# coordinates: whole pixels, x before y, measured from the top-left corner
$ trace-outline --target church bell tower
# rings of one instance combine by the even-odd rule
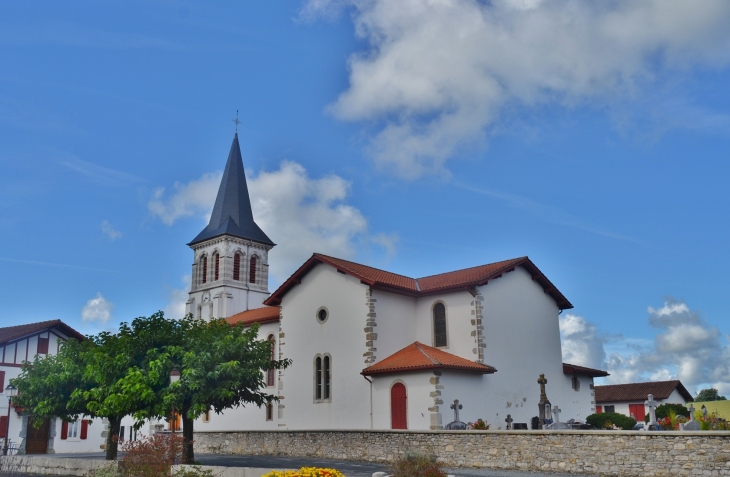
[[[189,244],[194,253],[191,289],[186,306],[186,313],[192,313],[194,317],[209,320],[213,318],[226,318],[240,312],[264,306],[263,301],[269,296],[268,283],[268,253],[275,245],[254,221],[238,139],[236,132],[230,151],[209,223]]]

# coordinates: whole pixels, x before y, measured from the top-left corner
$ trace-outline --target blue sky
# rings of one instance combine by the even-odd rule
[[[0,267],[5,298],[0,326],[59,318],[86,334],[162,309],[179,314],[193,256],[186,244],[205,226],[233,135],[236,110],[240,110],[239,136],[257,221],[278,245],[271,254],[272,290],[315,250],[413,276],[423,276],[527,254],[576,306],[561,316],[565,359],[610,370],[613,382],[680,377],[692,390],[711,384],[730,393],[730,356],[725,295],[730,287],[728,243],[730,119],[730,5],[726,1],[622,0],[597,4],[575,0],[497,0],[491,1],[283,0],[275,2],[42,2],[5,4],[0,19]]]

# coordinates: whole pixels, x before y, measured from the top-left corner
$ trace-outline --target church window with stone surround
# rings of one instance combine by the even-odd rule
[[[434,347],[447,347],[447,338],[446,315],[444,303],[436,303],[433,308],[433,319]]]
[[[218,281],[219,279],[220,258],[220,254],[216,253],[213,255],[214,267],[214,281]]]
[[[576,391],[579,391],[580,389],[580,381],[577,375],[574,375],[572,378],[572,389]]]
[[[201,259],[202,275],[202,282],[203,284],[207,283],[207,273],[208,263],[207,256],[203,256]]]
[[[256,281],[257,256],[252,256],[250,260],[249,275],[249,283],[255,283]]]
[[[233,275],[233,280],[238,281],[240,281],[240,273],[241,259],[241,255],[240,253],[236,253],[234,254]]]
[[[331,402],[331,357],[328,355],[317,355],[315,359],[315,402]]]
[[[322,397],[322,357],[318,356],[315,361],[315,400],[321,401]]]
[[[273,403],[270,402],[266,404],[266,421],[272,421],[273,419]]]
[[[267,386],[275,386],[275,369],[267,369]],[[275,359],[275,339],[273,334],[268,336],[268,340],[270,343],[271,349],[271,353],[270,357],[273,362]]]

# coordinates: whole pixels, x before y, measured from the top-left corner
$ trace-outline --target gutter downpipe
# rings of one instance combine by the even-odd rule
[[[363,375],[364,379],[366,379],[370,384],[370,428],[372,431],[373,427],[373,399],[372,386],[372,382],[367,376]]]

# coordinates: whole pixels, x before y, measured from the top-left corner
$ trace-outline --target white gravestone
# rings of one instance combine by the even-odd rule
[[[644,403],[649,409],[650,416],[650,420],[647,426],[658,426],[658,422],[656,420],[656,415],[655,410],[658,405],[657,401],[654,400],[653,394],[648,394],[648,400]]]

